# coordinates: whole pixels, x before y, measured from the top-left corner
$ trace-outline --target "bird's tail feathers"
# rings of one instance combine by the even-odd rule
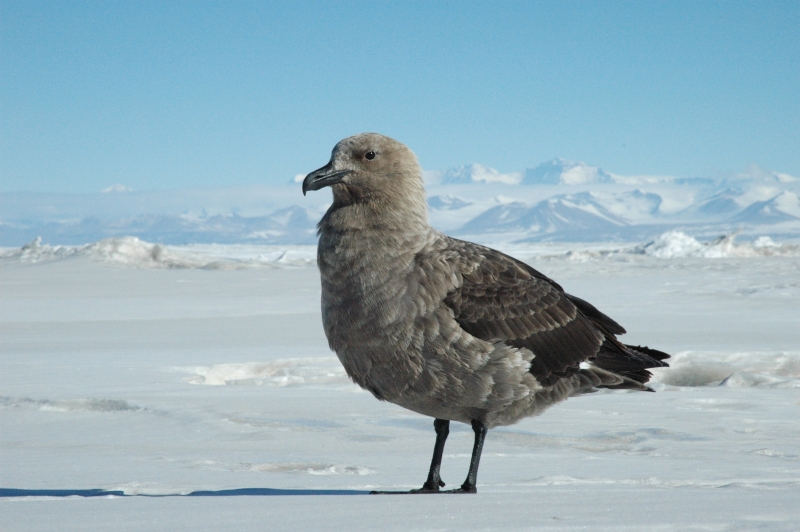
[[[669,358],[669,354],[644,346],[635,346],[622,344],[612,337],[606,339],[599,352],[591,362],[593,366],[609,371],[626,379],[634,381],[641,386],[648,382],[652,376],[648,368],[668,367],[668,363],[663,360]]]

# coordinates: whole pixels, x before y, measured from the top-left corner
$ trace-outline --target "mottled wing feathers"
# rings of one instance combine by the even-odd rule
[[[642,383],[646,382],[651,376],[646,368],[667,365],[661,361],[669,355],[644,347],[625,346],[615,339],[614,334],[624,334],[625,329],[586,301],[565,293],[559,285],[531,267],[496,250],[450,238],[449,247],[458,257],[462,283],[447,295],[445,302],[453,311],[456,320],[465,331],[478,338],[488,341],[501,341],[519,348],[527,348],[535,354],[530,371],[542,385],[548,386],[579,371],[581,362],[591,361],[596,365]]]
[[[497,251],[463,241],[451,240],[461,259],[462,284],[447,295],[445,302],[453,311],[456,319],[463,329],[474,336],[487,341],[501,341],[519,348],[527,348],[535,354],[530,371],[542,385],[549,385],[578,371],[580,363],[596,356],[605,339],[604,334],[585,317],[557,284],[527,265]]]

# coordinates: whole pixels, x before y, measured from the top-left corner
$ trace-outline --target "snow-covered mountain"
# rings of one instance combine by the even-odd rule
[[[478,163],[451,168],[437,174],[432,175],[432,181],[438,184],[499,183],[511,185],[521,184],[528,185],[554,184],[575,185],[594,183],[610,183],[614,180],[612,175],[597,167],[591,166],[581,162],[576,162],[555,158],[534,168],[528,168],[521,172],[502,173],[497,170]]]
[[[522,178],[522,173],[514,173],[504,174],[492,168],[477,163],[449,169],[441,173],[437,180],[439,184],[491,183],[518,184]]]
[[[530,206],[520,202],[513,202],[493,207],[470,221],[459,230],[458,234],[475,235],[497,233],[505,234],[514,233],[525,235],[524,240],[546,240],[550,238],[584,241],[600,239],[615,239],[623,234],[625,229],[629,224],[626,220],[613,214],[601,204],[588,192],[576,194],[559,195]]]
[[[458,210],[470,205],[474,202],[450,194],[444,195],[432,196],[428,198],[428,203],[430,208],[444,211],[445,210]]]
[[[613,181],[612,175],[597,167],[591,166],[581,162],[576,162],[555,158],[536,167],[526,169],[521,184],[531,185],[544,184],[553,184],[576,185],[592,183],[609,183]]]
[[[556,159],[522,172],[505,174],[477,163],[440,172],[427,172],[431,224],[448,233],[482,241],[635,241],[652,238],[673,228],[695,237],[708,238],[736,231],[745,239],[764,235],[779,239],[800,238],[800,178],[751,166],[740,173],[717,177],[619,176],[590,165]],[[151,242],[168,244],[221,243],[301,244],[315,242],[315,225],[331,201],[328,190],[302,197],[297,181],[286,185],[272,186],[137,192],[117,184],[101,193],[76,195],[23,193],[0,193],[0,246],[19,246],[40,236],[50,244],[82,244],[110,237],[135,236]]]
[[[723,190],[701,200],[685,209],[685,214],[689,216],[694,216],[704,218],[718,218],[722,219],[733,216],[741,210],[741,206],[736,202],[741,193],[729,188]]]
[[[746,167],[743,171],[725,179],[726,182],[757,182],[779,184],[795,184],[800,182],[800,178],[794,177],[788,174],[762,169],[758,165],[752,164]]]
[[[774,224],[784,222],[791,222],[800,221],[800,199],[797,194],[791,191],[784,191],[770,199],[765,201],[757,201],[748,206],[732,217],[730,221],[756,224]]]
[[[68,245],[77,245],[112,237],[135,236],[151,242],[176,244],[208,243],[311,244],[316,242],[315,225],[320,216],[318,211],[293,205],[262,216],[241,216],[237,214],[194,215],[169,215],[147,214],[116,219],[103,219],[93,216],[74,221],[51,221],[44,223],[0,223],[0,244],[5,245],[14,245],[19,242],[29,242],[38,237],[47,242]]]

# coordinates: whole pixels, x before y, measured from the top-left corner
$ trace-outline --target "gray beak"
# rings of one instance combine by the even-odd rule
[[[303,195],[310,190],[317,190],[341,182],[345,176],[351,172],[351,170],[332,171],[332,163],[330,163],[308,174],[303,181],[302,186]]]

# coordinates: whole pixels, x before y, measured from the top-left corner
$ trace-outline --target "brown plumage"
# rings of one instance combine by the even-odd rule
[[[405,145],[382,135],[367,133],[343,139],[334,149],[329,164],[309,174],[303,182],[303,192],[331,186],[334,202],[319,224],[318,262],[322,280],[322,318],[327,338],[352,380],[379,398],[435,418],[437,439],[428,479],[418,493],[437,493],[443,485],[438,472],[450,420],[471,423],[476,435],[469,475],[457,492],[474,492],[481,449],[487,429],[541,413],[549,406],[574,395],[602,388],[625,388],[647,390],[648,368],[666,366],[667,354],[649,348],[624,345],[614,336],[626,332],[620,325],[587,302],[566,293],[557,283],[520,261],[490,248],[448,237],[428,225],[426,196],[417,159]]]

